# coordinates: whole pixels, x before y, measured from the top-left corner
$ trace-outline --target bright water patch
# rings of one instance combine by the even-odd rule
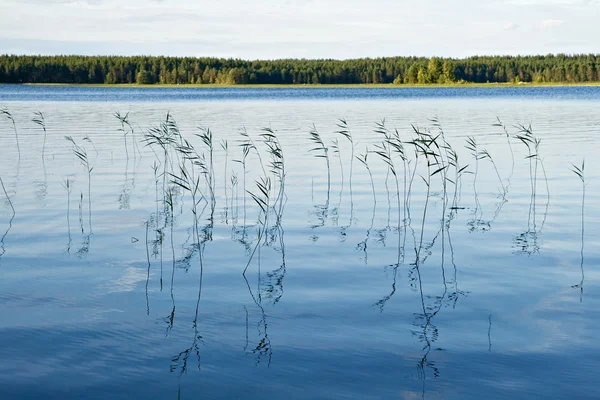
[[[0,173],[16,212],[3,200],[0,209],[0,340],[0,394],[2,398],[174,398],[178,397],[241,398],[416,398],[595,398],[594,381],[600,358],[597,339],[599,241],[597,139],[599,93],[597,88],[431,89],[209,89],[124,89],[2,86],[0,101],[14,116],[21,149],[19,158],[13,127],[7,118],[0,119]],[[436,117],[465,170],[454,205],[454,170],[449,166],[444,197],[443,171],[432,176],[428,197],[426,159],[420,155],[411,189],[409,209],[405,209],[403,161],[394,157],[400,196],[398,203],[394,178],[379,154],[368,154],[375,194],[366,167],[354,158],[350,183],[351,146],[339,132],[338,117],[347,119],[357,155],[376,150],[385,136],[373,130],[381,120],[406,143],[416,136],[412,126],[437,136]],[[199,153],[208,154],[197,127],[210,127],[213,133],[216,206],[212,223],[209,205],[199,219],[197,240],[190,195],[176,191],[172,215],[164,195],[181,160],[173,152],[165,174],[161,148],[144,146],[143,136],[166,119],[167,111]],[[285,194],[280,223],[275,212],[270,212],[270,229],[257,248],[260,209],[250,195],[244,195],[240,128],[244,127],[257,146],[267,171],[269,158],[260,135],[266,126],[276,132],[285,156]],[[517,124],[529,125],[540,140],[536,179],[532,187],[528,149],[516,136]],[[326,164],[308,137],[313,124],[330,150],[331,180],[328,191]],[[263,173],[256,152],[247,156],[246,190],[257,194],[255,182]],[[489,158],[476,161],[465,147],[467,137],[474,137],[479,151],[487,149],[498,169],[499,179]],[[87,150],[92,181],[65,138],[66,134]],[[582,228],[582,183],[570,169],[584,158],[587,184]],[[124,137],[113,112],[129,113],[133,132]],[[31,121],[37,109],[44,114],[48,134],[43,158],[43,130]],[[411,172],[415,165],[413,145],[404,144]],[[496,118],[502,119],[511,135],[509,143]],[[228,140],[227,168],[221,142]],[[338,139],[341,159],[330,147]],[[437,163],[447,165],[449,158],[444,151]],[[242,272],[256,248],[244,279]],[[200,300],[200,254],[203,270]]]
[[[12,101],[95,101],[103,102],[110,101],[145,102],[166,101],[187,102],[191,101],[256,100],[321,100],[325,99],[344,100],[353,100],[362,99],[369,100],[384,99],[388,100],[407,99],[464,98],[471,99],[502,98],[570,100],[600,100],[600,86],[562,87],[456,87],[447,88],[429,87],[390,87],[386,88],[354,87],[344,88],[294,87],[290,88],[254,87],[250,86],[241,88],[227,87],[220,88],[216,87],[154,87],[150,86],[125,88],[88,86],[74,86],[0,85],[0,98]]]

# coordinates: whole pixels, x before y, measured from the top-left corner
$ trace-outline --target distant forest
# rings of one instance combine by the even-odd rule
[[[234,59],[178,57],[120,56],[38,56],[0,55],[0,83],[145,84],[439,84],[462,83],[515,83],[522,82],[545,83],[576,83],[600,81],[600,55],[569,55],[559,54],[536,56],[485,56],[460,59],[442,58],[396,57],[370,59],[332,60],[285,59],[249,61]]]

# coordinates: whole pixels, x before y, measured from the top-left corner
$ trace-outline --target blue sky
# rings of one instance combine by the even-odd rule
[[[460,57],[479,54],[600,53],[600,0],[412,0],[327,0],[199,0],[0,0],[0,53],[29,54],[134,54],[233,57],[246,59],[301,58],[347,58],[403,55],[444,56]]]

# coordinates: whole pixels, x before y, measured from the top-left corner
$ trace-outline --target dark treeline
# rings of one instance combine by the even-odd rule
[[[295,59],[245,61],[238,59],[157,57],[137,56],[126,57],[116,56],[36,56],[0,55],[0,83],[18,83],[141,84],[280,84],[420,84],[533,82],[538,83],[552,82],[559,83],[595,82],[600,80],[600,55],[569,55],[560,54],[540,56],[486,56],[461,59],[405,57],[341,60],[317,60]]]

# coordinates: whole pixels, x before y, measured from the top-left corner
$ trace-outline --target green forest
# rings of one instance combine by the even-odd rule
[[[465,83],[577,83],[596,82],[600,80],[600,55],[589,54],[575,55],[558,54],[534,56],[479,56],[460,59],[450,58],[398,57],[342,60],[324,59],[319,60],[297,59],[263,60],[248,61],[239,59],[137,56],[78,56],[74,55],[44,56],[0,55],[0,83],[112,84],[340,84],[442,84]]]

